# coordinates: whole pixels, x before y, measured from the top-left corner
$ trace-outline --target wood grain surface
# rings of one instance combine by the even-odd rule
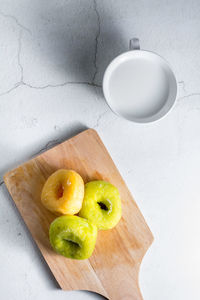
[[[141,262],[143,257],[153,240],[152,234],[128,189],[101,140],[96,131],[89,129],[51,149],[11,171],[4,176],[5,183],[20,213],[51,270],[61,288],[65,290],[87,290],[96,292],[111,300],[141,300],[142,296],[138,284],[138,275]],[[48,233],[50,224],[56,217],[42,206],[40,199],[41,190],[46,179],[55,171],[61,168],[72,169],[78,172],[83,178],[85,183],[91,180],[103,179],[115,185],[120,191],[122,202],[122,218],[118,224],[114,229],[107,231],[99,231],[95,249],[90,259],[81,261],[73,260],[65,258],[55,253],[51,248],[49,241]]]

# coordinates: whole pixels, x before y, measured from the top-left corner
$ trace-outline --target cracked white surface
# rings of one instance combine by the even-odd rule
[[[30,236],[7,192],[3,180],[3,174],[8,170],[42,152],[87,127],[95,128],[99,133],[137,202],[155,236],[154,243],[144,259],[140,275],[140,285],[145,300],[177,300],[200,299],[199,279],[200,275],[200,203],[199,198],[200,150],[200,38],[200,2],[196,0],[159,1],[105,0],[57,0],[53,1],[27,0],[0,0],[0,139],[0,200],[0,263],[1,269],[0,282],[2,299],[12,300],[53,299],[95,299],[96,295],[83,292],[63,292],[57,289],[53,278]],[[127,50],[129,39],[135,36],[140,38],[142,48],[154,51],[165,57],[174,69],[178,83],[178,101],[172,112],[161,121],[147,125],[133,124],[118,118],[110,111],[103,98],[101,88],[102,75],[109,61],[122,52]]]

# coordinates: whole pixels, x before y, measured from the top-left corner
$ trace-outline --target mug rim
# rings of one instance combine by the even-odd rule
[[[122,53],[115,57],[108,65],[104,73],[102,85],[103,92],[106,102],[109,107],[115,114],[124,119],[130,122],[141,124],[152,123],[162,119],[172,110],[176,102],[178,85],[177,82],[175,75],[168,61],[160,55],[155,52],[147,50],[139,49],[134,49]],[[132,119],[128,118],[114,109],[109,100],[106,94],[107,94],[106,88],[108,88],[109,87],[105,85],[108,83],[110,69],[123,57],[128,55],[141,54],[143,53],[147,53],[160,60],[160,63],[164,63],[167,67],[169,72],[171,73],[171,79],[172,77],[175,84],[174,87],[174,95],[172,99],[172,97],[167,99],[166,100],[158,112],[154,113],[151,115],[147,117],[141,118],[134,118]],[[161,111],[164,107],[166,103],[170,102],[171,99],[171,104],[168,108],[162,115],[158,115]],[[169,87],[169,90],[172,86],[172,83]],[[151,118],[155,118],[153,119],[151,121]],[[156,117],[157,114],[158,116]]]

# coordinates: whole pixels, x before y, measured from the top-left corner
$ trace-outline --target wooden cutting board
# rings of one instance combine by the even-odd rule
[[[138,273],[143,256],[153,241],[153,236],[144,219],[140,211],[107,151],[96,131],[92,129],[89,129],[51,149],[11,171],[4,175],[5,183],[20,213],[51,270],[61,288],[65,290],[87,290],[96,292],[112,300],[140,300],[142,297],[138,283]],[[49,242],[48,233],[50,223],[55,219],[55,216],[43,207],[40,201],[40,196],[43,185],[46,179],[55,171],[61,168],[73,169],[78,172],[83,178],[85,183],[91,180],[102,179],[108,181],[117,186],[121,194],[123,215],[121,220],[114,229],[106,231],[99,231],[95,249],[90,259],[81,261],[73,260],[65,258],[57,254],[52,250]]]

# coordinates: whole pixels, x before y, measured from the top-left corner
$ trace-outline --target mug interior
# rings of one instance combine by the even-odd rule
[[[153,122],[161,118],[169,112],[175,102],[177,91],[177,84],[174,74],[166,61],[161,57],[153,52],[141,50],[133,50],[124,53],[115,58],[108,66],[105,72],[103,82],[103,89],[104,95],[108,104],[113,111],[120,116],[131,121],[141,123]]]

